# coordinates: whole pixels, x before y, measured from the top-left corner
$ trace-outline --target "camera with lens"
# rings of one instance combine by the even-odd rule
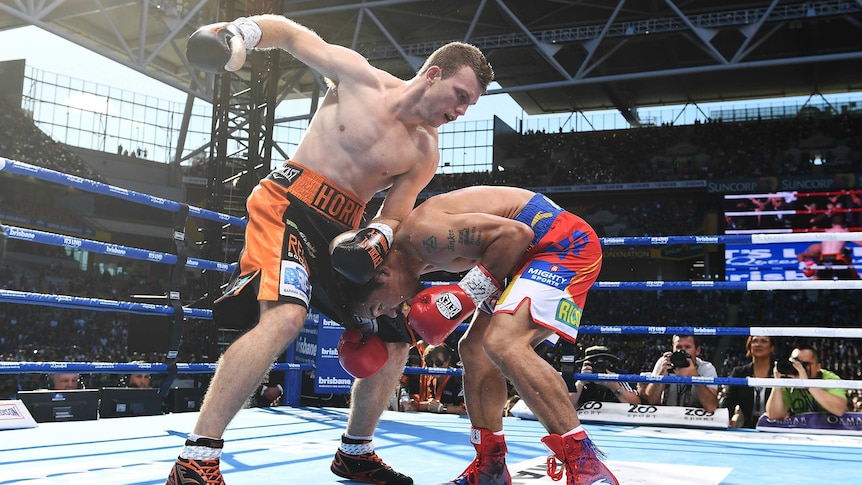
[[[592,372],[599,374],[608,373],[609,369],[613,366],[607,359],[597,358],[591,362]]]
[[[671,353],[670,360],[671,365],[674,369],[678,368],[682,368],[689,367],[690,363],[689,362],[691,355],[684,350],[680,349]]]
[[[793,365],[792,361],[799,359],[792,358],[790,359],[776,360],[776,366],[777,370],[780,374],[787,375],[797,376],[798,374],[797,369]]]

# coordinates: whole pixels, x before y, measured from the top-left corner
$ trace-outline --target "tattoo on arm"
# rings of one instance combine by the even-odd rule
[[[455,251],[456,245],[465,246],[481,246],[482,242],[482,231],[474,227],[456,229],[449,229],[446,238],[446,242],[445,246],[439,245],[437,236],[432,235],[423,240],[422,244],[424,251],[428,254],[433,254],[445,251]]]
[[[469,246],[481,246],[481,240],[482,232],[475,227],[469,228],[463,228],[458,230],[458,243],[462,245]]]
[[[437,240],[435,236],[430,236],[422,241],[422,245],[424,249],[427,253],[436,253],[440,251],[437,245]]]

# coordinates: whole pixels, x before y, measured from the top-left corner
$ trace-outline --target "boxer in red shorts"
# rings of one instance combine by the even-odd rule
[[[568,484],[618,483],[581,427],[576,411],[569,401],[566,384],[556,370],[533,350],[537,344],[556,335],[574,343],[589,288],[597,280],[603,256],[597,234],[582,218],[565,211],[543,195],[512,187],[472,187],[434,196],[417,207],[399,226],[389,253],[371,281],[353,294],[359,316],[394,315],[407,294],[412,297],[407,323],[431,345],[443,341],[456,326],[475,313],[474,320],[458,344],[464,371],[465,400],[472,427],[471,441],[476,449],[476,458],[459,477],[448,483],[493,485],[512,484],[505,462],[506,444],[503,435],[502,410],[507,400],[506,377],[511,381],[521,397],[550,434],[541,440],[564,465]],[[458,283],[421,289],[420,275],[437,271],[468,272]],[[560,480],[564,470],[549,458],[548,475]]]

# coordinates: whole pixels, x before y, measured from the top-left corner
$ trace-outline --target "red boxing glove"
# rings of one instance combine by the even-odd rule
[[[810,278],[816,276],[817,271],[814,267],[816,264],[815,260],[807,259],[802,263],[800,265],[800,269],[802,269],[803,275]]]
[[[408,323],[428,344],[439,345],[463,321],[475,311],[476,305],[473,301],[458,284],[431,287],[420,292],[413,298],[408,316]]]
[[[498,291],[500,290],[500,284],[482,265],[478,265],[467,273],[458,284],[431,287],[420,292],[413,299],[408,317],[408,324],[421,335],[426,342],[433,345],[439,345],[455,328],[475,311],[477,307]]]
[[[386,345],[378,335],[374,334],[363,336],[362,332],[355,328],[349,328],[342,333],[337,347],[338,351],[339,362],[348,373],[357,378],[365,378],[374,374],[384,366],[388,359],[388,351]]]

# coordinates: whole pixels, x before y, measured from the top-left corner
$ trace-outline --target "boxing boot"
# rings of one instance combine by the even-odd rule
[[[563,437],[553,434],[545,437],[541,440],[552,453],[547,460],[547,471],[552,480],[559,481],[563,476],[563,469],[558,467],[557,459],[565,466],[566,485],[619,485],[618,480],[600,460],[605,457],[594,445],[584,431]]]
[[[446,484],[465,485],[512,485],[512,479],[505,462],[507,451],[504,435],[496,435],[488,429],[480,428],[471,428],[470,436],[471,442],[476,450],[476,456],[474,460],[460,476]]]
[[[200,437],[195,442],[187,439],[183,453],[193,457],[183,458],[182,455],[178,457],[166,481],[166,485],[224,485],[225,483],[219,468],[219,457],[225,441]]]
[[[342,436],[342,448],[347,448],[351,453],[360,452],[356,454],[349,454],[341,449],[337,450],[330,467],[332,472],[336,475],[349,480],[358,481],[379,485],[412,485],[413,481],[411,477],[398,472],[382,461],[374,451],[370,440],[358,440]]]

